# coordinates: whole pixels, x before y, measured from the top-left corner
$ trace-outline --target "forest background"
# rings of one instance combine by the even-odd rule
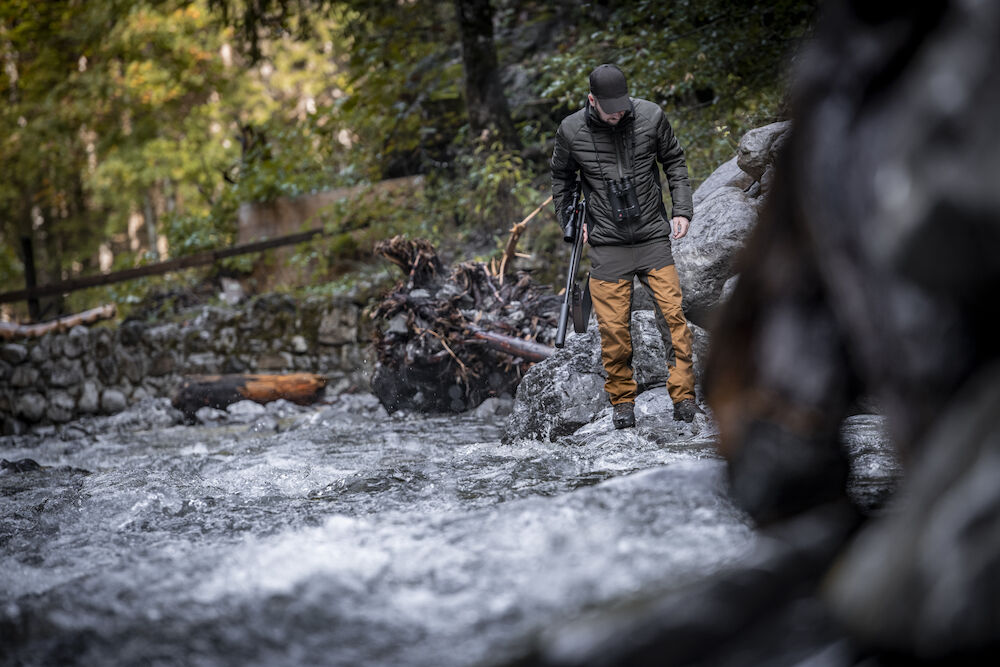
[[[749,129],[783,119],[786,75],[796,47],[813,23],[817,0],[548,1],[520,0],[4,0],[0,4],[0,165],[0,292],[24,288],[26,240],[31,243],[39,284],[146,264],[234,244],[239,205],[339,188],[351,188],[309,224],[327,232],[298,247],[289,261],[300,273],[282,289],[331,295],[364,285],[374,294],[397,278],[371,256],[374,242],[398,234],[428,238],[447,256],[484,260],[499,254],[510,227],[549,195],[548,159],[558,122],[585,102],[588,71],[601,62],[617,62],[628,75],[631,94],[661,104],[686,151],[694,186],[734,155],[740,136]],[[220,277],[246,278],[253,267],[275,261],[274,251],[226,259],[208,267],[83,290],[44,300],[42,320],[113,301],[122,314],[153,296],[216,287]],[[519,244],[539,280],[557,285],[564,249],[549,205]],[[379,187],[387,179],[420,176],[420,189],[404,191]],[[26,321],[26,303],[3,303],[0,319]]]

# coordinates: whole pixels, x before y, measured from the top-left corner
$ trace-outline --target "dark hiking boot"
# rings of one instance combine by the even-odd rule
[[[635,426],[634,403],[630,402],[615,404],[613,412],[613,424],[616,429],[630,428]]]
[[[694,400],[689,398],[680,401],[674,404],[674,420],[688,422],[692,422],[696,414],[704,414],[704,412],[697,404]]]

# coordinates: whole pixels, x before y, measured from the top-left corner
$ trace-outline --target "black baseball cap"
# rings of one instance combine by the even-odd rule
[[[628,90],[625,76],[619,68],[612,64],[602,64],[592,71],[590,75],[590,91],[598,101],[602,110],[606,113],[611,114],[628,110],[632,107],[628,95]]]

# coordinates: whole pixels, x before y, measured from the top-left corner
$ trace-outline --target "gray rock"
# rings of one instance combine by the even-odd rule
[[[48,348],[49,356],[53,358],[63,356],[63,352],[66,336],[62,333],[51,333],[46,335],[48,339]]]
[[[257,360],[257,368],[263,371],[277,371],[294,368],[294,361],[291,354],[283,351],[262,354]]]
[[[267,411],[264,405],[250,400],[242,400],[231,404],[226,407],[226,411],[232,420],[237,422],[246,421],[250,421],[266,413]]]
[[[238,342],[238,337],[237,330],[233,327],[224,327],[217,332],[215,345],[214,347],[215,351],[221,354],[231,354],[236,350]]]
[[[92,414],[97,412],[100,406],[100,396],[98,386],[96,381],[88,380],[83,383],[82,391],[77,403],[77,408],[79,412],[87,414]]]
[[[738,157],[733,157],[714,171],[693,193],[693,205],[697,206],[720,187],[734,187],[745,191],[754,183],[754,177],[742,170],[738,164]]]
[[[158,398],[146,398],[111,416],[106,418],[110,427],[120,432],[149,430],[167,428],[183,422],[184,416],[170,404],[170,400],[163,397]]]
[[[324,313],[318,328],[317,337],[318,342],[323,345],[341,345],[356,342],[358,338],[358,330],[359,308],[351,304],[340,304]]]
[[[0,360],[0,383],[6,383],[12,375],[13,366],[5,361]]]
[[[89,332],[87,328],[81,325],[77,325],[71,329],[64,341],[63,348],[63,352],[64,356],[70,359],[75,359],[81,356],[89,346]]]
[[[7,436],[17,436],[25,434],[28,429],[27,425],[23,422],[13,417],[5,416],[2,420],[2,435]]]
[[[305,354],[310,349],[306,340],[302,335],[294,335],[291,340],[291,345],[292,351],[296,354]]]
[[[140,382],[146,374],[147,361],[145,355],[139,350],[134,349],[130,350],[123,347],[119,348],[118,363],[122,375],[134,384]]]
[[[725,186],[717,189],[696,208],[695,220],[686,237],[674,242],[673,254],[680,278],[684,297],[684,309],[689,319],[704,327],[709,320],[711,312],[717,304],[724,285],[733,276],[733,259],[743,247],[758,218],[759,201],[738,188]]]
[[[119,340],[121,344],[127,347],[137,347],[142,343],[147,325],[137,320],[127,320],[120,325],[118,330]]]
[[[208,424],[222,421],[226,421],[228,417],[228,412],[207,406],[203,407],[198,409],[195,414],[195,419],[202,424]]]
[[[129,401],[132,403],[138,403],[148,399],[152,398],[151,394],[141,385],[134,388],[129,397]]]
[[[31,363],[40,364],[46,362],[51,358],[50,350],[51,348],[51,333],[40,338],[34,345],[30,347],[29,355]]]
[[[15,402],[15,415],[33,423],[41,420],[48,407],[48,403],[46,397],[35,391],[28,391],[19,395]]]
[[[499,416],[505,416],[511,414],[514,405],[513,400],[509,397],[491,397],[486,399],[470,413],[475,417],[483,419],[487,419]]]
[[[37,368],[31,365],[21,365],[14,368],[11,378],[11,386],[17,388],[34,387],[38,381],[40,374]]]
[[[774,161],[774,156],[790,135],[791,121],[783,121],[751,130],[742,137],[738,148],[737,163],[740,169],[759,181],[763,177],[766,170]]]
[[[62,391],[56,391],[49,394],[49,404],[45,414],[51,422],[63,423],[71,420],[75,415],[76,403],[72,397],[67,393]]]
[[[127,401],[124,393],[116,389],[105,389],[101,396],[100,404],[101,410],[105,413],[112,414],[120,412],[127,407]]]
[[[175,354],[169,350],[161,350],[153,354],[149,364],[148,373],[153,376],[162,376],[167,375],[175,371],[177,367],[177,360]]]
[[[211,352],[206,352],[188,355],[185,367],[184,372],[196,374],[202,373],[209,374],[219,373],[224,359]]]
[[[48,370],[48,381],[51,386],[63,388],[73,386],[78,384],[83,381],[82,364],[78,359],[60,358],[55,361]]]
[[[28,348],[22,344],[12,343],[8,343],[0,347],[0,359],[13,365],[19,364],[27,360],[28,356]]]
[[[277,420],[271,414],[266,414],[256,419],[251,425],[248,430],[252,433],[272,433],[279,430],[279,425]]]
[[[509,443],[519,439],[553,440],[572,433],[596,418],[610,405],[604,387],[605,377],[600,357],[600,340],[596,325],[593,320],[586,334],[569,334],[565,347],[531,368],[518,386],[513,409],[502,436],[504,442]],[[652,311],[635,311],[632,316],[633,358],[634,376],[640,392],[664,385],[667,374],[664,346]]]

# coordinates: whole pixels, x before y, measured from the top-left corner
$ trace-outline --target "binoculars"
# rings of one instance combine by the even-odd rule
[[[617,223],[634,222],[640,218],[641,213],[633,185],[629,176],[621,179],[607,182],[608,198],[613,218]]]

